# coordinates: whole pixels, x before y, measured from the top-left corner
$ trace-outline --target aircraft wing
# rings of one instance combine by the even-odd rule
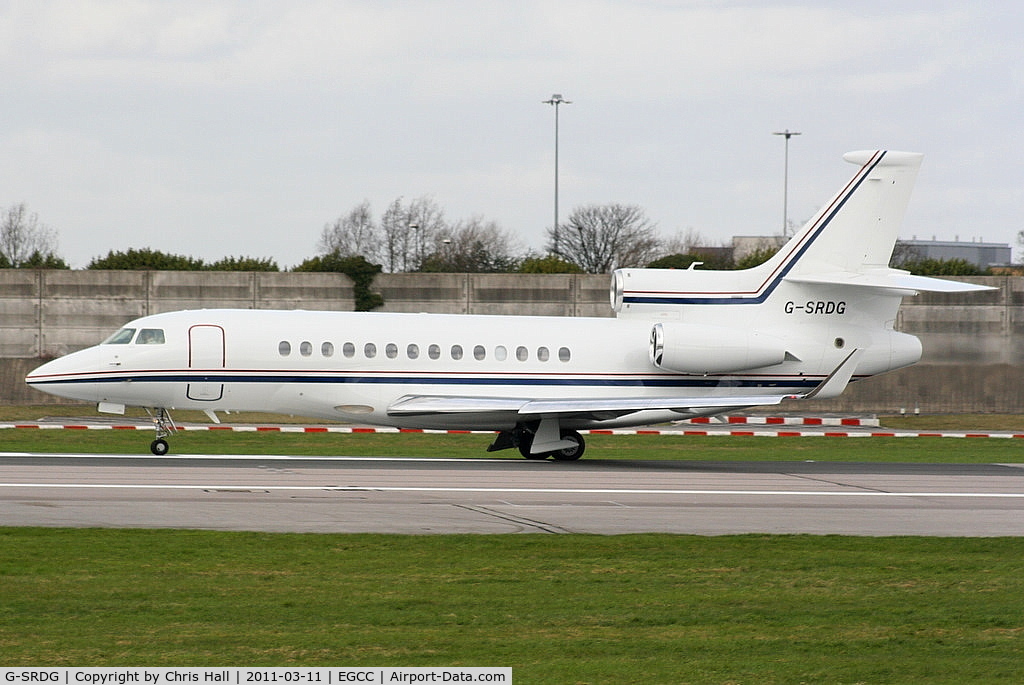
[[[424,416],[448,414],[486,414],[490,413],[511,414],[527,419],[545,416],[586,417],[598,420],[614,418],[639,411],[652,410],[672,410],[684,414],[703,414],[750,406],[779,404],[783,399],[799,397],[791,394],[783,395],[761,395],[706,397],[681,396],[677,397],[533,399],[518,398],[423,395],[406,395],[393,402],[387,409],[388,416]]]
[[[609,414],[622,415],[638,411],[651,410],[672,410],[683,414],[698,413],[708,413],[704,410],[734,408],[758,405],[771,405],[778,404],[784,399],[793,398],[793,395],[774,395],[768,396],[681,397],[653,398],[628,398],[553,400],[532,400],[518,411],[522,415],[579,414]]]
[[[681,414],[700,415],[715,414],[731,409],[779,404],[785,399],[831,398],[841,394],[849,382],[864,351],[854,348],[819,385],[809,392],[800,394],[653,397],[613,398],[561,398],[548,399],[430,395],[405,395],[391,404],[386,411],[390,417],[471,414],[501,414],[511,417],[533,418],[552,417],[574,417],[598,420],[608,420],[636,412],[650,410],[672,410]]]

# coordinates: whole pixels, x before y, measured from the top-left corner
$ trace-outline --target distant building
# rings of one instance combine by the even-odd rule
[[[693,246],[689,251],[689,253],[696,256],[705,258],[710,268],[728,268],[716,265],[731,263],[734,259],[732,247]]]
[[[924,240],[897,240],[897,253],[901,261],[912,261],[916,259],[927,259],[944,260],[961,259],[977,266],[982,269],[1010,264],[1012,248],[1009,244],[1001,243],[972,242]]]
[[[756,252],[768,249],[777,250],[783,246],[790,238],[786,236],[774,235],[772,236],[733,236],[732,241],[733,259],[737,262]]]

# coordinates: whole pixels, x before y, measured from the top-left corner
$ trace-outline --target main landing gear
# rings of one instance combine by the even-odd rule
[[[165,438],[177,431],[177,427],[166,408],[157,408],[154,410],[147,408],[147,412],[150,416],[153,422],[156,433],[156,439],[151,443],[150,448],[152,453],[157,456],[165,456],[169,451],[169,444]]]
[[[563,429],[560,433],[561,440],[576,443],[572,445],[551,451],[535,453],[531,452],[532,441],[522,442],[518,445],[521,455],[527,459],[542,460],[550,457],[558,461],[574,461],[580,459],[585,451],[585,443],[583,437],[575,430]]]
[[[501,431],[486,451],[490,452],[517,447],[524,458],[532,460],[544,460],[550,458],[559,461],[574,461],[580,459],[585,451],[585,441],[578,431],[567,429],[560,429],[554,419],[546,419],[529,425],[523,424],[517,425],[512,431]]]

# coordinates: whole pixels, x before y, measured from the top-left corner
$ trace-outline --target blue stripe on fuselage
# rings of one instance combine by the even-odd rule
[[[814,388],[822,379],[810,377],[788,378],[683,377],[653,378],[559,378],[529,377],[522,378],[443,376],[438,377],[408,376],[393,377],[389,376],[291,375],[235,374],[212,375],[200,373],[177,373],[155,376],[140,374],[46,380],[33,381],[31,385],[71,385],[101,383],[195,383],[294,384],[368,384],[472,386],[525,386],[598,387],[650,387],[709,388],[732,387],[791,388]]]

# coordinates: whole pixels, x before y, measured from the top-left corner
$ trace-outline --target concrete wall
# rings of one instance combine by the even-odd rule
[[[23,377],[42,358],[52,358],[99,342],[130,319],[147,314],[184,309],[226,307],[268,309],[352,310],[353,300],[351,280],[340,274],[207,272],[0,270],[0,403],[46,402],[48,398],[25,387]],[[842,397],[814,406],[831,411],[921,411],[926,413],[976,411],[1017,413],[1024,405],[1024,306],[1024,278],[1005,276],[962,279],[997,287],[996,291],[966,295],[925,294],[904,299],[896,328],[921,337],[925,352],[920,365],[852,385]],[[608,301],[609,277],[601,275],[381,274],[373,285],[386,299],[382,311],[571,316],[612,316]]]
[[[482,314],[499,315],[589,316],[612,316],[609,299],[610,277],[603,275],[554,274],[550,275],[516,274],[381,274],[375,279],[373,289],[384,297],[385,304],[379,311]]]
[[[1005,364],[984,365],[962,364],[935,364],[924,361],[917,365],[851,384],[840,397],[821,402],[783,402],[783,408],[792,411],[848,412],[890,414],[919,412],[923,414],[974,413],[1019,414],[1024,408],[1024,386],[1021,382],[1024,368]]]
[[[98,343],[128,321],[141,316],[176,310],[210,308],[290,309],[352,311],[354,302],[351,279],[341,274],[298,273],[19,270],[0,270],[0,358],[54,357]],[[374,281],[374,290],[385,296],[383,311],[488,314],[525,314],[563,316],[612,316],[608,299],[609,277],[598,275],[413,274],[382,274]]]
[[[300,309],[352,310],[354,304],[351,280],[340,274],[251,273],[247,272],[4,270],[0,270],[0,357],[54,357],[98,343],[131,319],[150,314],[186,309],[217,308]]]

